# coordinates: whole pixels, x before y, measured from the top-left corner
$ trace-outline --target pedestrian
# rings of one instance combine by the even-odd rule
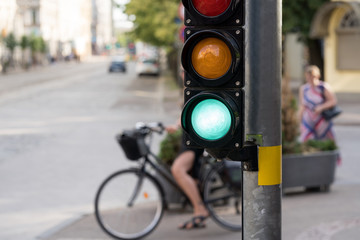
[[[337,100],[335,95],[328,84],[320,80],[321,75],[318,67],[314,65],[309,65],[311,66],[306,67],[305,72],[306,83],[300,87],[299,94],[300,104],[299,111],[299,115],[301,123],[300,132],[300,141],[305,142],[310,139],[321,140],[335,140],[332,128],[333,124],[331,120],[326,120],[321,114],[324,110],[329,109],[333,107],[337,104]]]
[[[204,149],[189,148],[182,141],[182,146],[180,152],[172,164],[171,171],[176,181],[180,187],[184,192],[190,201],[193,207],[193,217],[179,226],[179,229],[185,229],[187,230],[205,227],[205,221],[209,214],[202,200],[197,183],[195,179],[196,175],[200,168],[200,158],[203,153]],[[171,126],[166,127],[167,132],[172,133],[176,131],[181,127],[179,122],[177,125]]]

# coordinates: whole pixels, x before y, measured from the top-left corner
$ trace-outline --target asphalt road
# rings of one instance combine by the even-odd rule
[[[180,109],[165,109],[161,104],[163,96],[159,94],[160,83],[159,78],[147,76],[138,78],[135,73],[133,63],[129,63],[129,70],[127,74],[117,73],[111,74],[107,73],[108,59],[101,58],[82,63],[63,63],[22,73],[15,73],[0,77],[0,224],[0,239],[13,240],[31,240],[43,232],[62,222],[93,210],[93,201],[96,190],[102,180],[112,172],[133,163],[128,162],[114,139],[115,134],[126,128],[133,127],[137,121],[149,122],[154,121],[174,122]]]
[[[15,73],[0,77],[0,239],[13,240],[33,240],[39,237],[49,240],[62,239],[108,239],[97,226],[92,216],[94,195],[101,181],[109,174],[132,163],[127,161],[114,140],[114,135],[123,129],[131,127],[138,121],[162,121],[166,123],[173,123],[179,114],[177,95],[164,91],[163,79],[154,77],[137,77],[134,71],[134,65],[130,63],[128,74],[107,74],[108,59],[98,58],[83,63],[60,64],[23,73]],[[336,121],[335,131],[343,160],[342,165],[337,168],[335,182],[330,193],[310,193],[300,192],[284,196],[282,203],[282,221],[283,239],[310,240],[358,239],[360,226],[360,165],[358,161],[360,154],[358,137],[360,133],[360,118],[359,95],[339,96],[341,106],[345,111]],[[240,235],[225,231],[209,221],[209,228],[196,232],[180,232],[176,230],[176,225],[190,217],[189,212],[181,214],[169,212],[165,217],[159,227],[148,239],[189,239],[240,239]]]

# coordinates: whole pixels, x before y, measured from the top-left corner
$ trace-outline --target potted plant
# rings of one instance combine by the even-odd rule
[[[283,156],[282,163],[283,188],[298,187],[304,187],[307,189],[314,189],[328,191],[334,180],[336,163],[338,156],[337,146],[334,141],[330,140],[323,141],[311,140],[305,143],[298,142],[299,130],[299,122],[297,114],[297,103],[290,89],[288,80],[284,78],[282,89],[282,152]],[[159,158],[161,159],[163,165],[170,170],[173,161],[177,155],[180,148],[180,141],[182,134],[180,130],[172,134],[168,134],[162,142],[160,148]],[[172,186],[167,187],[172,189]]]
[[[180,129],[173,133],[167,133],[167,134],[160,144],[160,148],[158,156],[161,161],[160,164],[170,173],[171,166],[174,160],[177,156],[180,150],[181,144],[182,130]],[[157,175],[157,177],[165,191],[165,196],[168,206],[171,204],[179,204],[183,205],[186,200],[183,194],[180,193],[178,189],[173,186],[160,175]]]
[[[180,129],[173,133],[168,133],[165,138],[164,138],[160,144],[160,150],[158,155],[161,160],[163,165],[169,169],[170,169],[171,166],[179,151],[180,151],[181,143],[182,132],[181,129]]]
[[[298,118],[296,113],[297,109],[297,103],[290,89],[288,80],[284,78],[282,89],[282,139],[283,153],[282,164],[283,188],[298,187],[304,187],[307,189],[312,189],[329,191],[330,187],[334,180],[336,163],[338,156],[337,146],[334,141],[330,140],[323,141],[313,140],[303,143],[299,143],[297,140],[299,132],[299,125]]]

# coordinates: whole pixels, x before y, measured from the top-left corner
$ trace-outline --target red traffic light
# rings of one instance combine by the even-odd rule
[[[218,16],[225,12],[228,8],[230,6],[231,0],[192,0],[192,3],[197,11],[201,14],[205,16],[212,17]]]
[[[201,26],[212,25],[235,26],[242,26],[244,22],[244,8],[245,0],[182,0],[183,5],[185,9],[185,17],[184,22],[186,26]]]

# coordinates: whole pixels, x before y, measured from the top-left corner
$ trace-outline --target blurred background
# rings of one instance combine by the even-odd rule
[[[124,129],[133,127],[136,122],[163,121],[166,125],[175,123],[181,112],[183,71],[179,62],[184,39],[184,15],[181,0],[0,0],[0,239],[12,240],[35,239],[107,239],[93,220],[69,233],[63,229],[92,214],[95,192],[102,180],[113,171],[130,165],[114,140],[114,135]],[[297,141],[299,128],[296,116],[299,87],[305,82],[304,70],[307,65],[314,64],[320,68],[323,80],[329,83],[336,94],[343,113],[334,121],[337,144],[342,156],[342,163],[336,167],[335,181],[329,193],[292,193],[283,197],[283,239],[352,239],[360,225],[360,166],[357,161],[360,157],[358,137],[360,133],[360,1],[298,0],[283,0],[282,46],[283,60],[283,146],[291,146]],[[336,238],[337,234],[349,229],[347,237]],[[161,137],[156,138],[153,145],[156,153]],[[178,221],[171,225],[169,221],[167,226],[175,231]],[[237,239],[237,235],[228,235],[229,239]],[[164,234],[157,239],[168,239]],[[205,230],[203,239],[209,239]],[[213,231],[222,231],[214,227]]]

